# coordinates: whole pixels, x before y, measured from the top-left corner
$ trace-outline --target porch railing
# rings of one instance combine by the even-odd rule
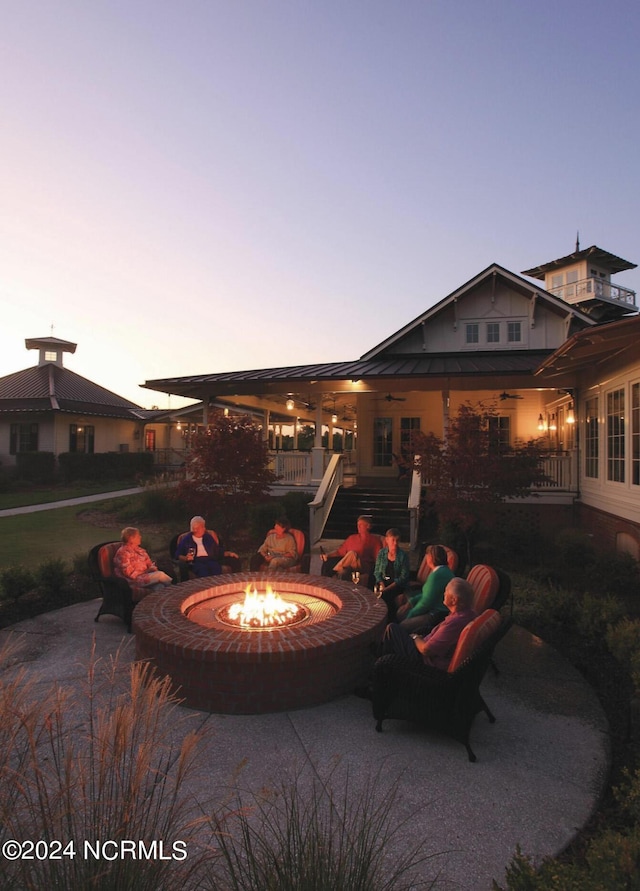
[[[290,486],[303,485],[309,485],[311,481],[311,457],[308,452],[288,451],[270,452],[270,467],[278,478],[277,484]]]
[[[541,483],[535,486],[533,490],[538,492],[553,491],[577,492],[577,455],[575,451],[560,453],[555,453],[544,457],[541,462],[543,471],[548,478],[548,482]]]
[[[592,278],[588,278],[572,283],[564,284],[560,287],[550,289],[550,293],[564,300],[569,303],[574,304],[593,297],[636,307],[636,295],[633,290],[610,282],[610,281]]]

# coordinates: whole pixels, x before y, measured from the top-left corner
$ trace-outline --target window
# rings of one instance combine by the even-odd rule
[[[69,451],[74,452],[94,454],[94,439],[95,431],[93,425],[81,425],[71,424],[69,435]]]
[[[479,343],[479,325],[476,323],[467,323],[466,326],[466,344],[475,344]]]
[[[585,409],[586,416],[585,423],[585,476],[593,479],[597,479],[599,475],[599,458],[598,397],[586,400]]]
[[[487,339],[487,343],[500,343],[500,324],[496,322],[491,323],[487,323],[486,330]]]
[[[57,362],[58,358],[57,352],[53,351],[45,351],[44,356],[45,361],[50,362]]]
[[[510,446],[510,416],[496,416],[489,418],[489,428],[490,442],[491,446],[499,451],[506,451]]]
[[[408,451],[410,444],[412,432],[420,432],[420,417],[407,417],[401,418],[400,427],[400,445],[401,453],[403,454]]]
[[[10,454],[14,454],[26,452],[34,452],[38,451],[38,423],[26,424],[11,424],[10,429],[10,446],[9,450]]]
[[[576,292],[575,284],[578,280],[578,270],[571,270],[566,272],[566,282],[567,286],[566,289],[565,298],[574,297]]]
[[[562,298],[563,296],[563,291],[562,287],[564,279],[563,273],[554,273],[551,278],[551,292],[556,296]]]
[[[636,486],[640,486],[640,383],[635,383],[631,385],[631,483]]]
[[[625,446],[624,389],[618,389],[607,394],[607,480],[617,482],[625,482]]]
[[[509,343],[517,343],[521,342],[522,338],[521,323],[520,321],[513,321],[507,323],[507,339]]]
[[[392,418],[375,418],[374,423],[373,452],[373,465],[377,467],[390,467],[392,464]]]

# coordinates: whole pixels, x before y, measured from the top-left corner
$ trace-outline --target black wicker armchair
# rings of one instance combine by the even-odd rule
[[[453,670],[443,671],[416,663],[395,655],[384,656],[377,660],[374,671],[372,703],[377,732],[381,732],[383,721],[388,718],[412,721],[447,734],[464,745],[471,763],[477,760],[469,741],[470,731],[476,714],[483,710],[492,724],[495,718],[480,693],[480,685],[488,667],[495,647],[511,626],[511,618],[502,618],[495,610],[487,610],[464,630],[451,663]]]

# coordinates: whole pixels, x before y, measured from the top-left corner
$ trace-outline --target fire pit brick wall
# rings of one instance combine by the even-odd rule
[[[161,673],[169,675],[186,705],[206,711],[233,714],[254,714],[286,710],[317,705],[349,692],[366,678],[371,665],[369,643],[380,640],[386,621],[386,606],[366,589],[322,577],[284,573],[239,573],[186,582],[171,588],[168,592],[149,595],[135,608],[133,621],[137,658],[152,660]],[[263,591],[267,582],[286,600],[287,594],[307,594],[333,603],[336,613],[313,624],[258,631],[235,629],[219,623],[211,628],[196,624],[187,617],[188,610],[203,601],[239,590],[243,598],[245,588],[250,584]]]

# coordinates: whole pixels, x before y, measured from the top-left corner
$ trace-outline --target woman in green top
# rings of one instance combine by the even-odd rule
[[[447,616],[449,612],[448,608],[444,605],[444,591],[449,581],[454,578],[454,574],[447,564],[447,553],[444,547],[440,545],[430,545],[426,551],[427,564],[431,571],[427,577],[420,593],[411,596],[406,604],[398,610],[397,619],[408,632],[428,632]]]
[[[409,580],[410,570],[409,559],[405,551],[400,548],[400,531],[395,528],[389,528],[385,535],[385,546],[379,551],[376,561],[374,572],[375,583],[383,586],[381,597],[387,605],[389,621],[395,621],[396,613],[396,598],[403,593]]]

